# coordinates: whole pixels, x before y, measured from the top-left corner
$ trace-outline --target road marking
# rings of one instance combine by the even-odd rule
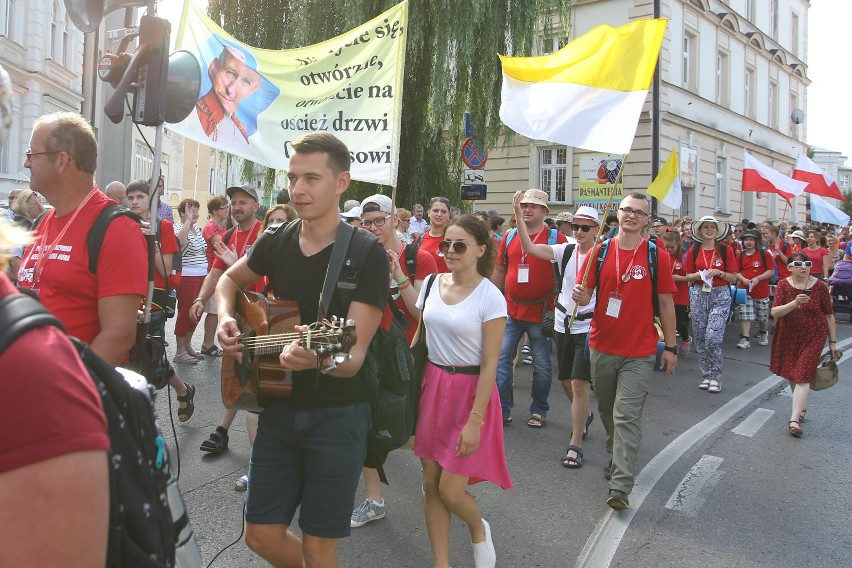
[[[758,408],[749,416],[745,419],[731,431],[734,433],[743,436],[752,437],[774,413],[774,411],[763,408]]]
[[[786,387],[779,392],[779,395],[788,397],[792,398],[793,395],[792,390],[789,384]]]
[[[618,513],[611,509],[604,514],[589,537],[576,563],[576,568],[604,568],[609,566],[632,519],[644,500],[659,480],[680,457],[697,443],[710,436],[724,424],[761,396],[785,380],[777,375],[773,374],[728,402],[712,414],[680,435],[650,461],[637,476],[635,486],[629,497],[631,507]],[[852,343],[851,337],[837,345],[840,350]],[[841,362],[847,359],[845,354]]]
[[[689,471],[672,494],[665,506],[668,509],[680,512],[690,517],[696,517],[698,512],[721,477],[721,473],[718,469],[724,459],[708,455],[704,455]]]

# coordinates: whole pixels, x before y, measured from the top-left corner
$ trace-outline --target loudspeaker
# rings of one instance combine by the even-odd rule
[[[119,9],[146,6],[148,5],[148,0],[63,0],[66,11],[76,27],[85,33],[91,32],[98,28],[104,16],[105,15]]]
[[[181,122],[193,111],[201,88],[201,71],[199,63],[193,54],[186,51],[181,50],[171,54],[169,58],[165,92],[165,111],[164,122],[173,124]]]

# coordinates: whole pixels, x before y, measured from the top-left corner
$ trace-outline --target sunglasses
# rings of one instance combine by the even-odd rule
[[[571,226],[574,231],[577,231],[588,232],[594,228],[593,226],[580,225],[571,223]]]
[[[452,247],[452,251],[457,254],[463,254],[468,250],[468,245],[463,241],[456,241],[444,240],[438,243],[438,249],[441,254],[446,254]]]
[[[812,267],[812,261],[791,261],[789,264],[790,266],[798,268],[802,268],[803,267],[808,268]]]

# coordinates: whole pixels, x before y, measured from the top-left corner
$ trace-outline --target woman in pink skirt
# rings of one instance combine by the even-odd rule
[[[422,312],[429,352],[429,360],[423,378],[414,452],[422,461],[425,493],[424,506],[426,523],[436,567],[449,567],[449,532],[452,512],[469,526],[476,568],[493,568],[497,562],[488,522],[481,518],[481,512],[473,496],[465,490],[468,485],[488,480],[506,490],[512,486],[505,458],[501,409],[496,383],[496,365],[507,318],[505,298],[487,278],[494,266],[495,250],[486,225],[471,215],[464,215],[451,222],[439,247],[451,272],[435,276],[430,286],[424,285],[417,303]]]

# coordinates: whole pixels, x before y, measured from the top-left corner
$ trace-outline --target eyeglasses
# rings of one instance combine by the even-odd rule
[[[361,219],[361,224],[363,228],[368,228],[374,225],[377,227],[381,227],[385,225],[386,220],[390,218],[390,214],[371,220]]]
[[[622,207],[618,209],[626,216],[633,216],[639,219],[643,219],[649,216],[649,213],[641,210],[635,210],[629,207]]]
[[[574,231],[577,231],[588,232],[595,227],[592,226],[573,224],[572,222],[571,226]]]
[[[803,268],[801,267],[809,268],[813,265],[812,261],[791,261],[789,264],[790,266],[798,268]]]
[[[449,207],[450,203],[448,198],[444,197],[434,197],[430,199],[430,204],[432,204],[438,201],[442,202],[443,203]]]
[[[666,225],[658,224],[652,226],[654,229],[658,229],[666,227]]]
[[[452,248],[453,252],[457,254],[463,254],[468,250],[468,245],[463,241],[456,241],[444,240],[438,243],[438,249],[441,254],[445,254]]]
[[[25,152],[25,154],[27,161],[31,161],[33,156],[43,155],[50,154],[54,154],[61,153],[61,151],[51,151],[33,152],[29,150]]]

